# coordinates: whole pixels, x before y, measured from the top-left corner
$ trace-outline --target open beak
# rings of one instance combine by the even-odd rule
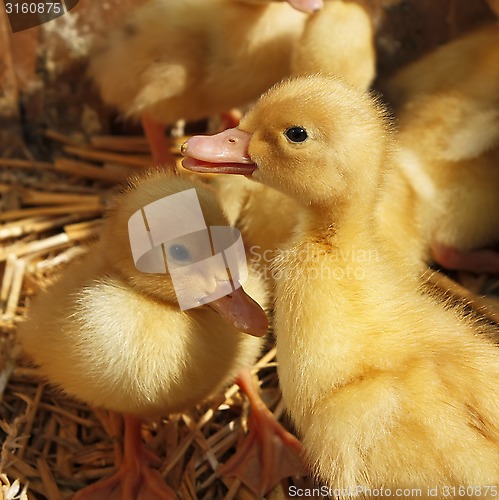
[[[268,328],[268,317],[261,307],[240,287],[231,293],[207,304],[210,307],[223,317],[229,323],[234,325],[234,327],[243,332],[258,337],[264,336]]]
[[[254,172],[257,167],[250,157],[248,151],[249,145],[252,135],[237,128],[233,128],[212,136],[195,136],[187,140],[181,147],[181,152],[185,157],[182,164],[186,169],[196,172],[203,173],[212,173],[237,174],[249,176]]]

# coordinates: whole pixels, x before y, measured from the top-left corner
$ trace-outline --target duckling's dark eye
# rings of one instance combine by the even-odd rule
[[[293,127],[290,127],[290,128],[286,130],[285,134],[288,139],[289,140],[294,143],[300,143],[305,141],[308,137],[307,131],[304,128],[297,126]]]
[[[172,258],[178,261],[184,262],[187,261],[191,260],[191,255],[189,251],[184,245],[178,244],[174,244],[169,247],[169,253]]]

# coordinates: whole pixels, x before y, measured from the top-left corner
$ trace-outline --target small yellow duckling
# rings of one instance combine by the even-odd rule
[[[267,0],[255,2],[228,0],[152,0],[145,5],[133,11],[120,27],[111,33],[96,50],[90,62],[90,74],[96,83],[105,102],[115,107],[128,117],[142,117],[143,126],[151,144],[154,158],[157,163],[173,164],[173,158],[164,136],[163,126],[173,124],[178,120],[199,120],[250,103],[273,84],[290,73],[291,57],[293,43],[302,31],[307,15],[291,7],[287,3]],[[293,4],[305,11],[320,8],[321,3],[316,0],[289,0]]]
[[[227,221],[213,193],[203,185],[177,177],[167,172],[155,172],[131,182],[125,193],[118,197],[109,212],[100,241],[91,248],[84,261],[72,263],[58,282],[33,300],[27,321],[19,326],[19,338],[25,350],[40,367],[44,376],[70,394],[92,405],[125,414],[125,455],[122,467],[115,475],[80,492],[76,498],[106,498],[116,489],[123,499],[175,497],[160,475],[146,465],[140,440],[140,422],[137,418],[183,411],[197,404],[235,378],[241,369],[252,366],[261,350],[261,339],[241,332],[250,332],[261,337],[267,330],[267,318],[261,307],[240,288],[204,306],[181,310],[178,301],[178,283],[175,288],[169,272],[141,272],[136,268],[134,251],[129,240],[129,218],[154,201],[195,188],[207,226],[228,226]],[[174,262],[190,261],[199,249],[198,239],[183,239],[164,247],[170,270],[169,251]],[[250,274],[247,284],[253,296],[264,306],[266,298],[263,285]],[[201,273],[188,275],[190,282],[210,289],[214,278]],[[164,214],[166,225],[170,217],[190,220],[189,212],[183,214],[179,204],[172,215]],[[143,238],[138,238],[138,246],[148,247],[148,237],[144,230]]]
[[[499,61],[496,56],[499,45],[499,28],[494,25],[485,27],[448,44],[404,69],[391,80],[387,87],[387,95],[398,105],[398,121],[400,149],[397,155],[398,168],[393,170],[385,192],[379,206],[379,218],[381,229],[387,236],[392,235],[393,243],[405,250],[419,273],[433,260],[445,268],[484,272],[499,273],[499,254],[491,248],[499,243],[499,110],[497,97],[499,90]]]
[[[423,497],[445,498],[459,491],[463,498],[497,498],[499,485],[499,350],[478,325],[436,299],[421,292],[409,269],[404,274],[375,228],[375,208],[386,170],[392,163],[392,139],[381,107],[368,96],[335,79],[317,76],[285,81],[264,94],[231,135],[191,138],[184,148],[186,169],[243,174],[292,196],[307,214],[306,223],[282,252],[277,265],[275,317],[280,382],[285,403],[302,438],[308,462],[337,498],[380,496],[381,487],[393,496],[405,489],[418,488]]]

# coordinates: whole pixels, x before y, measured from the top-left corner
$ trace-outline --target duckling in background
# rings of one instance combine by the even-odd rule
[[[147,467],[140,437],[140,418],[183,411],[196,405],[234,379],[241,369],[252,366],[261,351],[261,339],[241,332],[250,332],[260,337],[267,331],[267,318],[260,305],[243,292],[241,288],[207,305],[186,310],[180,310],[170,274],[139,272],[135,266],[128,234],[128,221],[132,215],[154,201],[194,188],[208,226],[227,226],[227,221],[212,191],[195,182],[179,178],[168,172],[156,172],[132,181],[125,193],[118,197],[109,212],[100,241],[91,248],[84,261],[71,264],[58,282],[33,300],[27,321],[19,326],[19,338],[25,350],[40,366],[44,376],[70,394],[91,405],[125,414],[125,454],[121,469],[113,476],[81,491],[75,498],[108,498],[112,491],[120,491],[120,498],[173,498],[177,496],[165,485],[160,473]],[[266,296],[262,283],[250,275],[246,285],[259,304],[265,305]],[[180,259],[198,251],[196,240],[181,241],[173,257]],[[195,274],[190,278],[209,287],[214,284],[201,274]]]
[[[399,262],[392,263],[393,254],[385,250],[387,242],[380,237],[374,224],[376,200],[385,187],[384,174],[393,162],[393,143],[383,108],[367,95],[335,79],[317,76],[285,81],[264,94],[231,135],[190,138],[184,149],[184,165],[187,169],[250,175],[255,180],[283,191],[294,198],[308,215],[305,224],[281,253],[277,264],[275,318],[280,380],[284,401],[302,438],[307,460],[322,481],[336,490],[339,499],[359,496],[374,497],[373,488],[421,488],[436,487],[437,498],[445,498],[451,488],[479,486],[483,497],[496,498],[499,479],[499,350],[488,337],[497,331],[467,319],[459,310],[446,306],[438,298],[422,293],[409,268],[403,273]],[[464,489],[468,499],[479,496],[472,487]]]
[[[341,77],[357,88],[367,90],[375,77],[376,56],[374,48],[374,28],[368,11],[358,3],[338,0],[326,2],[321,10],[306,20],[303,33],[293,48],[292,75],[318,74],[318,73]],[[273,273],[271,269],[272,262],[278,248],[282,247],[300,224],[300,207],[294,199],[268,186],[240,177],[224,176],[223,180],[218,181],[214,180],[225,208],[230,215],[230,222],[241,230],[256,268],[267,279],[272,278]]]
[[[222,201],[231,225],[237,227],[242,233],[248,256],[253,268],[266,282],[271,290],[273,280],[272,263],[278,249],[285,244],[299,225],[301,220],[299,208],[294,200],[281,192],[240,176],[218,176],[210,180]]]
[[[381,230],[413,264],[416,274],[420,273],[433,261],[448,269],[478,272],[499,273],[499,253],[491,248],[499,243],[499,108],[494,108],[485,102],[478,102],[459,92],[441,93],[423,96],[406,106],[399,120],[400,131],[399,135],[400,149],[397,153],[397,169],[390,172],[386,190],[378,206],[379,222]]]
[[[397,155],[398,168],[392,171],[390,181],[379,206],[381,229],[388,237],[391,233],[395,245],[405,248],[418,273],[433,261],[449,269],[499,273],[499,253],[491,248],[499,243],[499,63],[497,56],[499,45],[499,28],[493,24],[446,45],[404,69],[389,82],[386,89],[387,95],[397,105],[400,149]]]
[[[411,101],[423,95],[453,90],[462,92],[470,98],[483,99],[494,99],[497,83],[498,66],[496,59],[496,54],[499,43],[499,30],[496,24],[492,24],[473,31],[438,48],[400,70],[386,82],[383,91],[393,108],[398,111]]]
[[[303,33],[293,51],[292,72],[295,76],[318,73],[341,77],[358,89],[368,89],[374,79],[376,70],[376,58],[374,44],[374,28],[370,14],[365,6],[357,2],[336,0],[325,3],[323,9],[307,20]]]
[[[120,27],[110,34],[91,57],[89,72],[96,83],[105,102],[115,107],[128,117],[141,118],[156,164],[175,164],[164,134],[164,126],[173,124],[178,120],[198,120],[242,106],[255,100],[273,84],[290,73],[292,45],[302,31],[307,14],[300,12],[284,2],[267,0],[258,2],[230,0],[153,0],[133,11]],[[318,9],[322,2],[315,0],[290,0],[291,5],[306,11]]]

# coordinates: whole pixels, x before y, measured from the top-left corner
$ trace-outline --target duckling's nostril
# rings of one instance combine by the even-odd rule
[[[232,137],[231,136],[228,140],[228,142],[233,144],[237,143],[237,139],[236,139]]]

